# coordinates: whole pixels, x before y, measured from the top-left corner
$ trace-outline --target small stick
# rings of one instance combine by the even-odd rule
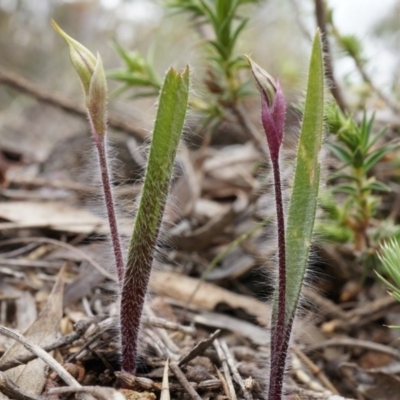
[[[204,351],[208,349],[214,341],[219,335],[221,331],[217,330],[208,338],[199,342],[188,354],[181,359],[178,365],[183,366],[196,357],[204,353]]]
[[[85,386],[78,388],[64,387],[52,388],[47,391],[48,395],[57,394],[80,393],[87,393],[97,397],[98,399],[103,400],[125,400],[125,396],[114,389],[110,388],[101,387],[93,386]]]
[[[218,355],[219,358],[222,364],[222,366],[229,391],[230,396],[229,396],[231,400],[237,400],[237,398],[236,394],[229,368],[225,353],[224,352],[218,339],[217,338],[214,342],[214,346],[217,351]]]
[[[87,120],[87,112],[85,108],[81,106],[77,106],[75,102],[68,99],[58,94],[54,94],[54,91],[46,90],[32,83],[28,80],[12,72],[6,70],[0,67],[0,84],[6,85],[14,89],[31,96],[41,102],[63,110],[71,114]],[[144,134],[125,122],[119,117],[113,113],[109,113],[108,118],[108,125],[113,128],[124,132],[134,137],[142,142],[145,138]]]
[[[0,258],[0,265],[10,266],[23,267],[24,267],[46,268],[60,270],[63,264],[49,261],[42,261],[23,259],[18,259]]]
[[[22,238],[8,239],[0,242],[0,246],[17,243],[29,243],[33,242],[38,243],[48,243],[53,244],[57,246],[65,248],[76,254],[78,254],[81,258],[89,263],[103,275],[109,279],[113,281],[117,281],[119,279],[114,275],[109,273],[98,263],[91,257],[84,252],[74,247],[67,243],[59,241],[54,239],[46,238],[29,237],[27,238]]]
[[[49,352],[59,348],[64,347],[71,344],[82,336],[78,333],[74,332],[70,334],[62,337],[57,340],[49,345],[43,347],[42,349],[47,352]],[[12,368],[16,367],[22,364],[25,364],[39,357],[35,354],[27,354],[10,360],[3,364],[0,368],[1,371],[5,371]]]
[[[156,327],[155,331],[160,339],[164,344],[167,352],[171,352],[177,354],[179,353],[179,349],[178,347],[172,340],[166,331],[163,327]],[[149,318],[155,318],[155,315],[153,311],[150,307],[146,307],[146,312]]]
[[[162,318],[155,317],[143,316],[142,318],[142,322],[143,324],[174,331],[180,332],[188,335],[193,336],[195,335],[196,331],[193,327],[189,326],[184,326],[178,323],[171,322]]]
[[[2,334],[17,341],[21,344],[28,350],[44,361],[45,363],[59,375],[61,379],[69,385],[75,387],[81,387],[81,385],[51,356],[39,346],[24,337],[20,334],[13,331],[3,326],[0,326],[0,334]]]
[[[400,361],[400,352],[397,350],[388,346],[383,345],[368,341],[350,338],[341,338],[339,339],[331,339],[308,347],[302,350],[306,353],[308,353],[328,347],[335,347],[339,346],[348,347],[355,347],[362,348],[367,350],[379,352],[390,356]]]
[[[325,67],[325,76],[329,84],[329,87],[332,95],[336,101],[339,108],[343,111],[347,111],[347,106],[345,102],[341,91],[335,79],[329,40],[327,35],[326,22],[326,8],[324,0],[315,0],[315,10],[317,26],[318,26],[321,32],[323,39],[322,43],[324,55]]]
[[[166,360],[163,376],[161,392],[160,400],[170,400],[169,381],[168,377],[169,365],[169,360]]]
[[[201,400],[201,398],[194,389],[186,378],[185,376],[179,367],[177,363],[171,363],[170,366],[171,371],[172,371],[180,383],[193,400]]]
[[[145,329],[146,336],[143,338],[149,345],[151,347],[157,352],[159,357],[168,358],[170,355],[166,346],[164,342],[163,342],[155,331],[150,329]]]
[[[291,349],[298,357],[309,369],[313,375],[317,377],[325,387],[333,393],[339,395],[340,393],[335,387],[329,380],[320,368],[302,351],[299,348],[293,347]]]
[[[240,387],[243,393],[244,397],[248,400],[252,400],[252,396],[251,394],[247,389],[242,378],[239,373],[236,367],[234,358],[227,345],[225,341],[221,340],[220,344],[222,349],[224,353],[228,364],[234,378]]]
[[[230,399],[230,393],[228,385],[224,376],[219,370],[216,366],[215,368],[216,372],[219,379],[222,385],[223,390],[227,398]]]

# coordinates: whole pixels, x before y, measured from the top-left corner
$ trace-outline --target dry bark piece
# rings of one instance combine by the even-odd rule
[[[65,270],[62,269],[49,297],[45,307],[35,322],[26,330],[25,335],[26,339],[39,345],[44,346],[49,344],[56,340],[59,334],[59,329],[63,311],[62,304],[64,281],[63,275]],[[40,394],[43,389],[47,375],[46,370],[47,366],[42,360],[37,359],[27,364],[9,370],[4,374],[24,391],[34,394]],[[14,343],[5,353],[0,360],[0,369],[9,361],[20,357],[24,354],[29,354],[22,345],[18,343]],[[3,397],[0,393],[0,399],[7,399],[7,397]]]
[[[251,297],[237,294],[209,283],[203,283],[192,300],[192,304],[202,309],[210,311],[214,311],[219,304],[227,304],[230,308],[244,311],[249,315],[262,317],[270,314],[270,306]],[[199,280],[171,272],[161,271],[154,271],[151,276],[150,285],[150,290],[158,295],[172,298],[185,304],[198,285]]]
[[[27,393],[23,391],[17,386],[2,372],[0,372],[0,396],[9,396],[7,397],[1,397],[6,399],[9,398],[13,400],[47,400],[43,397],[38,395],[34,395]]]

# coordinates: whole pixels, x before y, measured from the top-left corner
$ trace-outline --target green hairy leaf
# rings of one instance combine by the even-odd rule
[[[189,68],[182,75],[173,69],[169,69],[161,91],[157,116],[154,129],[147,166],[144,184],[131,242],[128,260],[134,259],[137,245],[144,242],[147,237],[151,243],[158,232],[164,209],[165,201],[168,191],[174,160],[184,124],[188,100],[189,88]],[[131,267],[128,262],[127,268]]]
[[[320,163],[318,157],[322,142],[324,107],[324,68],[320,34],[318,30],[313,42],[309,71],[304,113],[298,147],[293,190],[290,201],[286,232],[286,277],[287,281],[286,300],[286,324],[290,323],[294,317],[307,265],[316,210],[320,172]]]

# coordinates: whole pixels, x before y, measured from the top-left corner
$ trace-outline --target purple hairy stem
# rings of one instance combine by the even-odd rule
[[[124,273],[124,262],[122,252],[122,248],[119,234],[114,202],[111,184],[105,145],[105,139],[100,137],[95,131],[92,123],[92,127],[93,139],[97,148],[104,196],[108,219],[110,228],[111,238],[119,282],[121,288],[123,283]]]
[[[286,266],[285,231],[285,225],[280,172],[279,156],[283,138],[286,109],[285,99],[280,84],[279,79],[274,80],[270,75],[250,59],[248,59],[255,79],[259,87],[261,94],[262,113],[261,117],[267,140],[271,158],[274,180],[278,236],[278,283],[275,293],[275,302],[271,332],[271,366],[269,384],[268,400],[281,400],[287,352],[289,344],[291,321],[286,321]]]
[[[122,362],[122,371],[135,375],[137,368],[137,353],[141,318],[145,301],[150,275],[151,263],[149,263],[141,275],[133,277],[124,283],[121,294],[120,313],[121,335],[122,353],[123,357]],[[143,263],[140,267],[134,266],[139,272],[143,267]]]
[[[169,182],[166,182],[162,185],[157,187],[157,190],[165,195],[158,198],[144,193],[140,201],[144,210],[150,210],[159,209],[159,213],[154,214],[148,213],[144,222],[156,227],[155,232],[148,228],[134,240],[131,241],[131,245],[129,249],[124,281],[121,296],[120,311],[122,354],[122,370],[133,375],[136,375],[137,363],[137,352],[141,318],[146,297],[147,289],[150,278],[152,266],[155,255],[155,249],[161,224],[163,214],[166,202],[166,195],[168,192]]]

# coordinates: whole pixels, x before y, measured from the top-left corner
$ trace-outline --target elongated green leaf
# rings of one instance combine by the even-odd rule
[[[144,183],[129,250],[127,269],[134,268],[148,267],[152,260],[153,248],[156,242],[171,178],[173,165],[183,126],[187,108],[189,88],[189,69],[181,74],[171,68],[167,74],[161,91],[157,115],[149,155]],[[150,259],[146,260],[137,258],[143,257],[145,253]]]
[[[317,30],[313,43],[309,71],[304,113],[298,147],[293,190],[290,201],[286,232],[286,326],[290,326],[295,314],[300,293],[307,265],[316,210],[320,172],[319,152],[322,144],[324,101],[324,68],[320,34]]]
[[[166,76],[161,90],[156,120],[146,170],[145,178],[130,244],[122,289],[120,308],[122,360],[122,369],[132,374],[136,372],[137,347],[140,322],[154,257],[155,249],[169,188],[173,166],[183,127],[187,108],[189,88],[189,69],[182,74],[170,68]]]

